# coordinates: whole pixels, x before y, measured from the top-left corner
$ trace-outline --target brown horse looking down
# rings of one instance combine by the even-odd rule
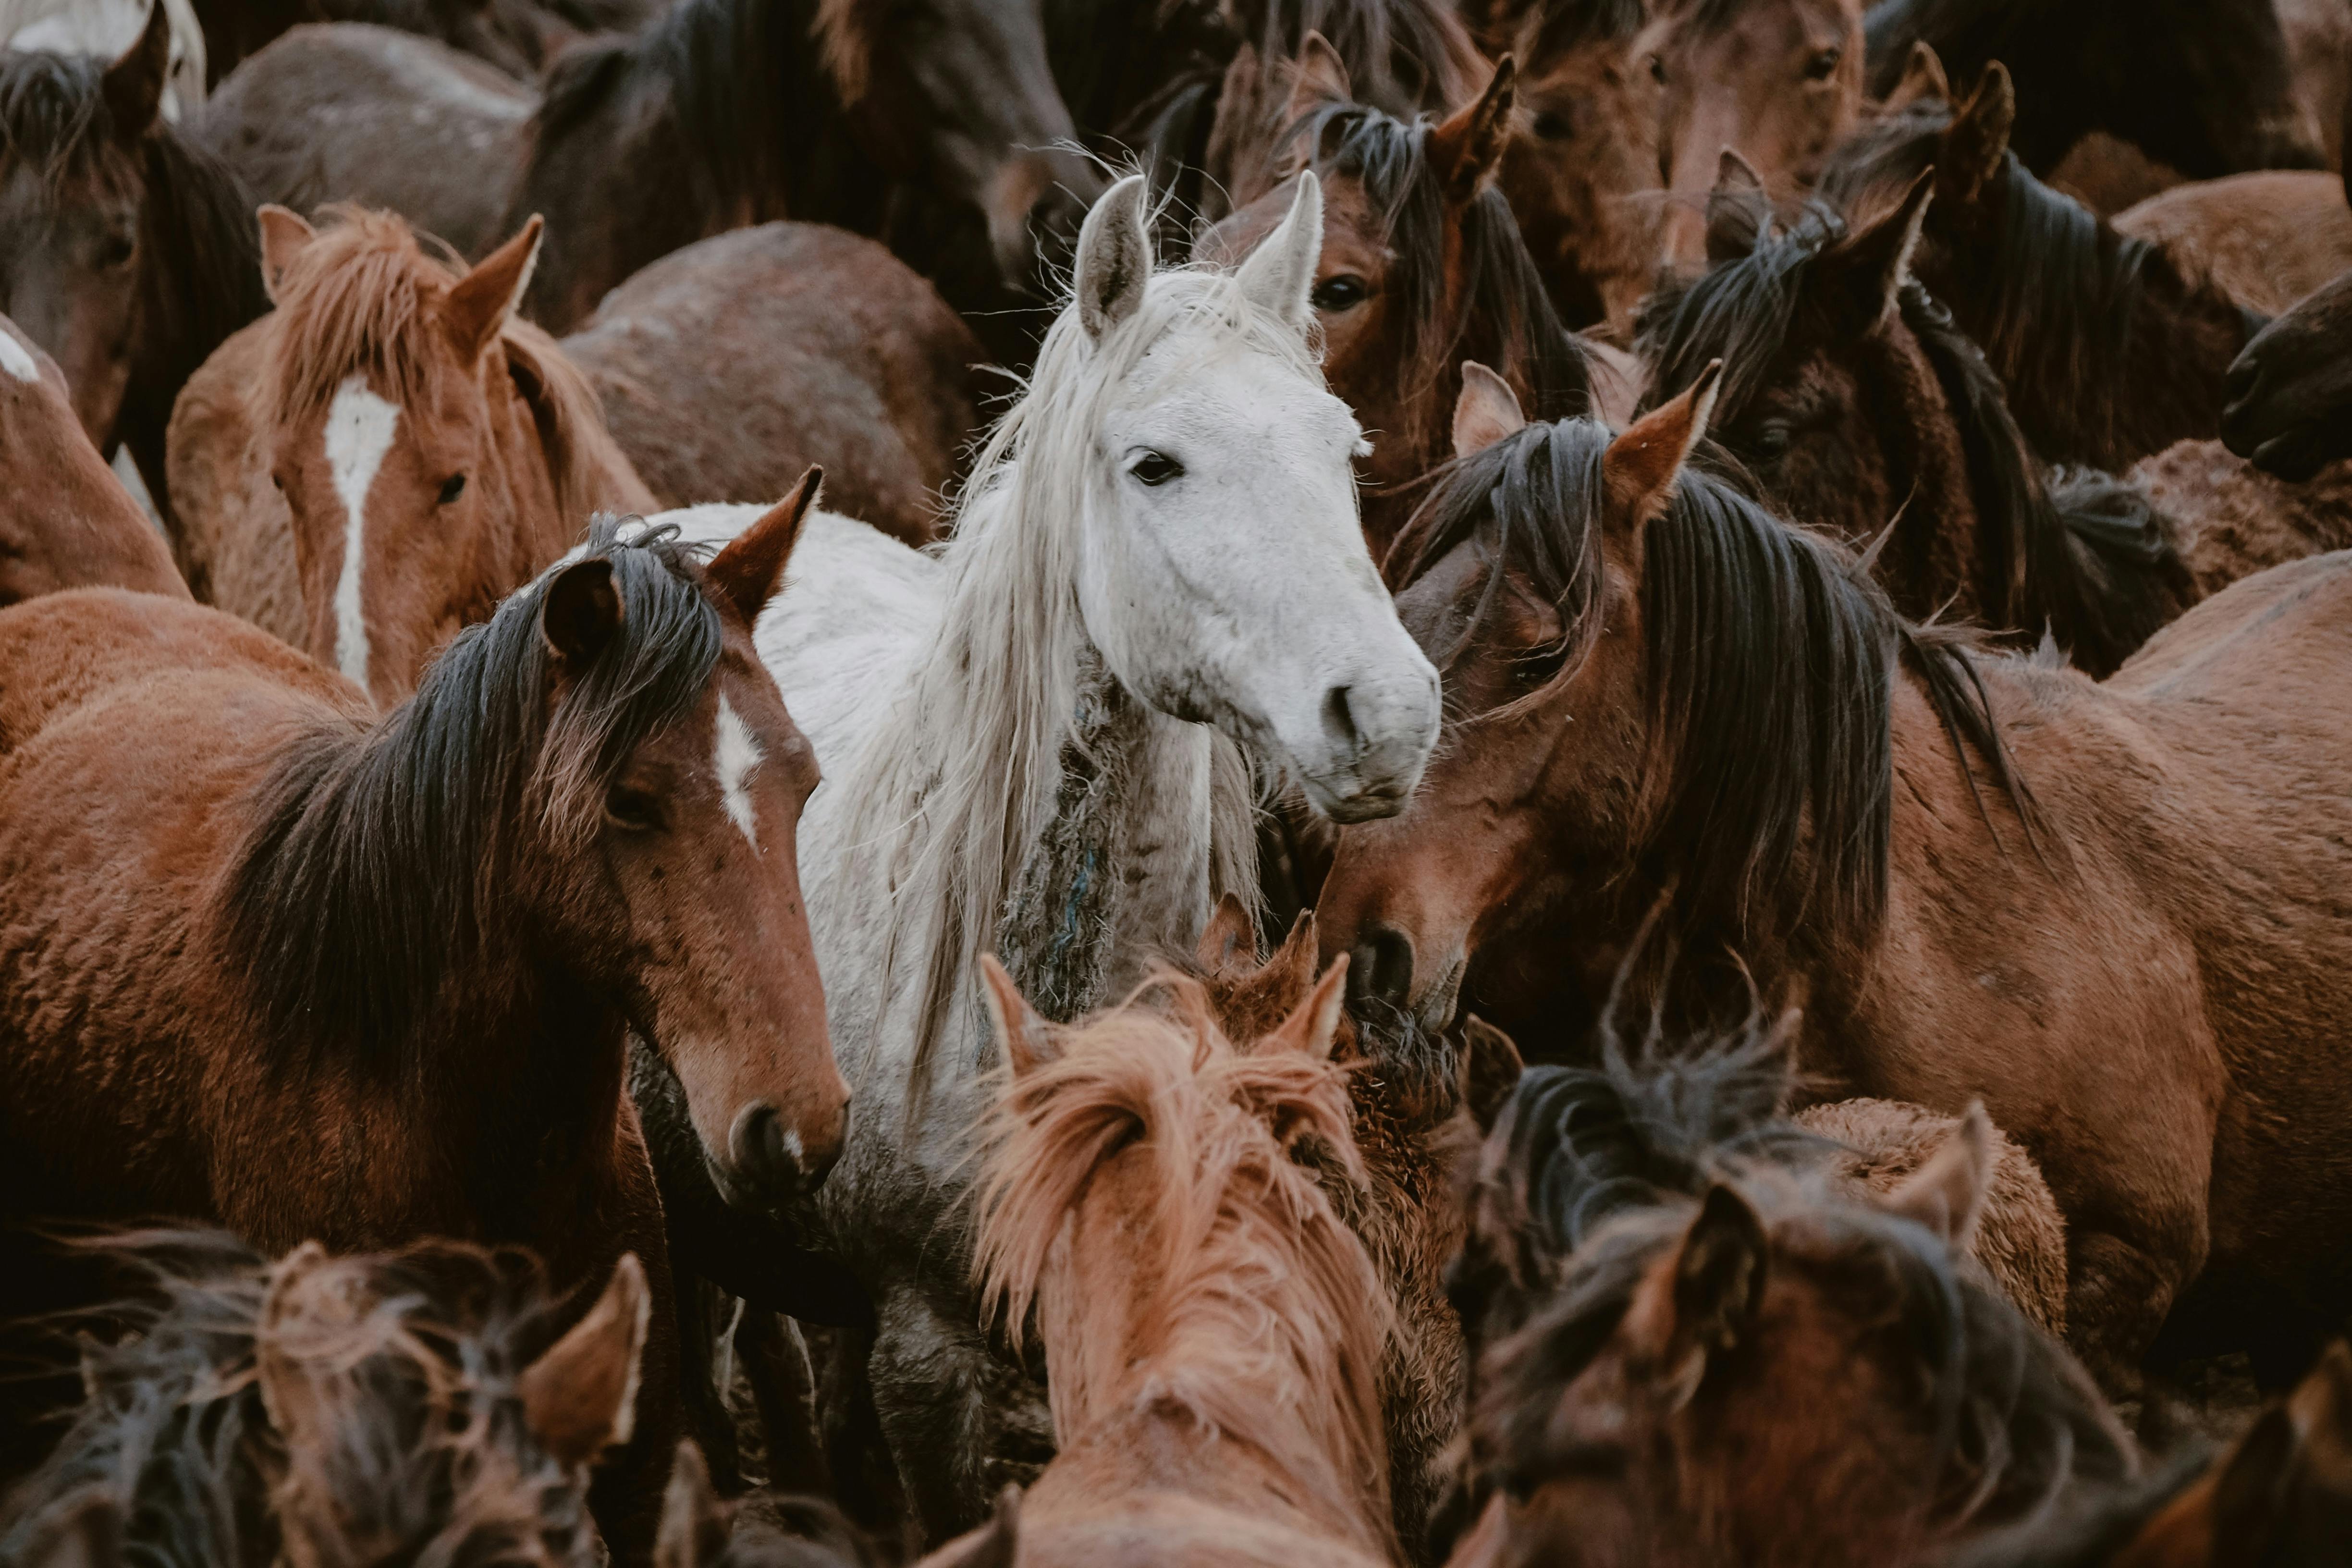
[[[1568,976],[1599,997],[1653,913],[1681,962],[1670,991],[1637,974],[1631,1002],[1705,1016],[1735,1005],[1802,1004],[1799,1064],[1822,1099],[1870,1094],[1951,1112],[1976,1097],[2040,1163],[2069,1227],[2069,1338],[2103,1378],[2122,1385],[2178,1307],[2176,1343],[2249,1344],[2262,1366],[2304,1352],[2352,1294],[2334,1237],[2352,1217],[2352,1194],[2331,1173],[2352,1131],[2352,1101],[2326,1069],[2352,988],[2352,924],[2339,919],[2352,840],[2352,798],[2331,781],[2352,765],[2352,720],[2319,695],[2352,675],[2352,555],[2315,557],[2251,577],[2190,610],[2103,684],[2036,658],[1987,657],[1957,634],[1906,624],[1843,551],[1777,519],[1726,482],[1682,468],[1714,389],[1708,378],[1616,438],[1587,421],[1523,427],[1500,398],[1466,399],[1457,421],[1466,458],[1433,496],[1394,563],[1401,616],[1446,663],[1450,737],[1405,815],[1344,830],[1318,914],[1326,952],[1356,954],[1360,1018],[1380,1032],[1433,1029],[1465,1003],[1512,1020],[1557,1003],[1529,978]],[[2292,1140],[2260,1108],[2298,1106]]]
[[[1394,1561],[1378,1383],[1389,1313],[1374,1267],[1301,1158],[1307,1142],[1360,1183],[1363,1171],[1351,1138],[1347,1071],[1328,1059],[1341,1008],[1344,964],[1335,966],[1296,1013],[1244,1049],[1223,1037],[1197,984],[1170,974],[1149,986],[1168,993],[1168,1006],[1126,1005],[1064,1028],[1039,1018],[993,959],[982,961],[992,1013],[1009,1067],[986,1163],[979,1247],[988,1304],[1018,1344],[1033,1308],[1046,1360],[1058,1453],[1021,1501],[1019,1561],[1038,1565],[1222,1563],[1283,1568],[1364,1568]]]
[[[1728,156],[1708,226],[1716,266],[1684,289],[1662,290],[1644,310],[1641,348],[1652,369],[1649,399],[1661,400],[1688,389],[1717,361],[1730,365],[1713,429],[1788,517],[1868,551],[1873,571],[1902,614],[1921,621],[1945,612],[2034,641],[2047,632],[2084,668],[2104,675],[2199,595],[2164,521],[2108,487],[2097,506],[2063,505],[2009,413],[2000,384],[1979,353],[1907,270],[1933,195],[1924,174],[1899,207],[1853,233],[1829,210],[1816,206],[1785,233],[1769,228],[1769,204]]]
[[[593,1305],[551,1299],[535,1261],[443,1240],[384,1255],[331,1258],[315,1242],[269,1263],[225,1233],[165,1231],[111,1237],[87,1249],[131,1266],[141,1292],[90,1319],[108,1331],[76,1343],[87,1395],[56,1451],[0,1511],[0,1555],[12,1563],[43,1564],[42,1542],[103,1519],[113,1551],[81,1568],[140,1560],[236,1568],[414,1561],[499,1562],[522,1568],[587,1568],[602,1555],[586,1510],[591,1464],[630,1432],[650,1301],[642,1265],[625,1257]]]
[[[185,598],[188,594],[162,536],[90,444],[75,416],[68,389],[56,363],[13,322],[0,315],[0,606],[58,590],[82,586],[113,586]]]
[[[2230,370],[2221,433],[2231,451],[2266,471],[2293,481],[2309,481],[2324,466],[2352,455],[2352,272],[2346,273],[2268,325],[2248,343]]]
[[[0,309],[58,363],[88,438],[104,457],[124,443],[167,518],[172,510],[164,461],[166,426],[182,384],[220,342],[265,310],[248,199],[232,174],[158,112],[168,58],[168,23],[158,3],[140,43],[115,63],[37,52],[0,51]]]
[[[173,422],[173,474],[188,501],[180,523],[199,597],[281,635],[390,707],[413,691],[432,654],[573,544],[592,511],[646,512],[656,501],[605,430],[593,392],[556,345],[513,313],[541,242],[535,223],[466,274],[425,254],[404,222],[391,215],[335,209],[323,231],[280,207],[263,207],[260,221],[274,311],[230,342],[192,381]]]
[[[0,613],[0,1043],[15,1086],[0,1113],[0,1184],[9,1215],[65,1218],[171,1214],[220,1222],[269,1248],[315,1237],[335,1247],[383,1247],[434,1234],[533,1247],[561,1289],[604,1277],[625,1249],[646,1258],[656,1291],[636,1441],[599,1494],[598,1514],[617,1556],[640,1560],[675,1436],[675,1349],[658,1204],[623,1080],[625,1027],[651,1040],[682,1079],[713,1173],[736,1202],[772,1204],[822,1179],[845,1138],[848,1093],[833,1062],[796,872],[793,829],[815,770],[751,642],[751,622],[778,587],[801,513],[783,505],[700,569],[667,536],[625,545],[600,521],[585,557],[544,575],[451,645],[408,702],[380,721],[350,685],[258,630],[211,609],[107,589],[52,595]]]

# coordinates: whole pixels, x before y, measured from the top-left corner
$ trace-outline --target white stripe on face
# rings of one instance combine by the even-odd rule
[[[756,813],[744,782],[763,755],[749,729],[722,693],[718,705],[714,762],[725,811],[754,847],[758,848]]]
[[[0,369],[19,380],[27,383],[36,383],[40,379],[37,363],[32,354],[6,331],[0,329]]]
[[[344,552],[335,596],[337,662],[343,674],[364,689],[368,687],[369,646],[361,601],[366,500],[394,437],[401,409],[374,394],[361,376],[352,376],[339,387],[329,411],[323,437],[333,487],[345,513]]]

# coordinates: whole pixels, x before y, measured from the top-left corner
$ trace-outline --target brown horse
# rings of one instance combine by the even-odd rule
[[[1894,209],[1932,165],[1935,194],[1912,264],[1916,276],[1984,352],[2006,387],[2019,424],[2043,458],[2115,471],[2180,440],[2217,435],[2226,370],[2258,323],[2223,289],[2160,247],[2129,236],[2037,179],[2009,147],[2018,103],[2006,69],[1995,62],[1965,102],[1928,96],[1853,138],[1837,153],[1822,191],[1859,227]]]
[[[109,585],[184,598],[188,595],[163,538],[95,449],[76,417],[68,389],[56,363],[13,322],[0,315],[0,606],[66,588]]]
[[[613,290],[561,346],[600,395],[608,428],[664,505],[766,500],[783,493],[812,462],[824,466],[829,506],[918,547],[936,538],[944,497],[961,474],[960,457],[977,431],[983,347],[933,287],[878,244],[823,225],[774,223],[705,239],[651,264]]]
[[[1221,1563],[1365,1568],[1394,1560],[1378,1382],[1389,1314],[1374,1266],[1301,1160],[1307,1142],[1360,1184],[1363,1170],[1350,1135],[1347,1070],[1328,1059],[1341,1008],[1344,965],[1335,966],[1297,1012],[1244,1050],[1223,1037],[1197,984],[1171,974],[1159,980],[1167,1005],[1128,1005],[1064,1028],[1039,1018],[998,963],[982,961],[992,1008],[1010,1068],[986,1162],[979,1250],[990,1310],[1000,1311],[1017,1347],[1033,1310],[1048,1370],[1058,1453],[1020,1504],[1019,1561],[1038,1564]],[[937,1558],[961,1561],[970,1545],[954,1543]]]
[[[1945,611],[2037,640],[2046,629],[2084,668],[2104,675],[2199,595],[2164,521],[2116,488],[2079,481],[2060,498],[2009,413],[2000,384],[1973,345],[1907,271],[1933,193],[1924,174],[1899,208],[1852,234],[1826,209],[1815,209],[1785,233],[1770,230],[1766,198],[1728,155],[1708,227],[1717,266],[1686,287],[1662,290],[1644,311],[1641,349],[1652,366],[1649,398],[1658,400],[1688,389],[1716,362],[1730,364],[1714,425],[1720,440],[1789,516],[1859,548],[1868,544],[1874,571],[1903,614],[1922,620]]]
[[[832,1062],[792,839],[814,768],[751,642],[751,622],[777,588],[801,514],[784,505],[701,568],[663,536],[627,545],[602,521],[583,558],[541,577],[445,652],[411,700],[379,723],[353,687],[261,632],[215,611],[108,589],[51,595],[0,614],[0,1035],[16,1088],[0,1111],[0,1184],[13,1215],[105,1217],[163,1212],[217,1220],[268,1247],[309,1238],[356,1248],[438,1234],[532,1247],[561,1288],[604,1277],[624,1249],[646,1258],[657,1289],[636,1438],[599,1494],[599,1517],[617,1555],[641,1559],[675,1433],[675,1350],[656,1196],[622,1079],[625,1027],[653,1041],[684,1082],[712,1172],[737,1202],[772,1204],[821,1178],[842,1146],[848,1093]]]
[[[2265,317],[2274,316],[2352,267],[2352,214],[2340,176],[2319,171],[2265,171],[2179,185],[2117,213],[2113,221],[2118,233],[2160,247],[2186,274],[2209,278],[2233,301]]]
[[[513,314],[541,241],[535,224],[466,274],[425,255],[406,225],[391,215],[337,209],[323,232],[282,207],[261,209],[265,268],[276,310],[226,345],[192,382],[173,424],[172,472],[187,500],[182,546],[199,597],[285,637],[389,707],[414,690],[431,654],[572,545],[591,511],[650,511],[656,501],[604,429],[593,390],[547,336]]]
[[[1683,468],[1715,388],[1710,376],[1618,437],[1586,421],[1529,426],[1485,383],[1456,416],[1466,459],[1433,497],[1391,563],[1404,622],[1449,662],[1453,733],[1406,815],[1344,831],[1319,910],[1325,951],[1355,952],[1361,1019],[1428,1030],[1466,1001],[1510,1019],[1560,1004],[1537,983],[1562,977],[1599,996],[1653,911],[1684,963],[1665,992],[1652,973],[1630,984],[1678,1012],[1802,1001],[1800,1061],[1823,1098],[1869,1094],[1951,1111],[1976,1095],[2042,1166],[2070,1227],[2069,1336],[2103,1377],[2122,1382],[2201,1275],[2207,1299],[2177,1317],[2181,1341],[2246,1339],[2268,1366],[2352,1299],[2352,1279],[2326,1247],[2352,1202],[2331,1174],[2352,1110],[2325,1071],[2352,952],[2339,890],[2352,799],[2327,782],[2352,756],[2341,707],[2315,700],[2352,660],[2352,556],[2315,557],[2247,579],[2189,612],[2103,685],[2040,659],[1994,658],[1904,621],[1842,551],[1780,521],[1729,484]],[[2260,1108],[2296,1105],[2292,1138]]]
[[[1495,363],[1535,405],[1559,416],[1588,411],[1591,394],[1583,351],[1560,322],[1493,175],[1504,150],[1515,74],[1507,60],[1476,100],[1441,122],[1402,119],[1350,100],[1351,82],[1336,51],[1310,37],[1304,56],[1288,147],[1319,178],[1325,194],[1324,241],[1311,297],[1323,333],[1325,375],[1333,392],[1351,405],[1371,443],[1359,468],[1367,483],[1363,528],[1377,560],[1412,508],[1410,488],[1442,459],[1447,440],[1444,411],[1452,406],[1465,358]],[[1199,245],[1201,254],[1232,259],[1253,251],[1283,220],[1295,192],[1286,181],[1219,224]]]
[[[2352,272],[2346,273],[2268,325],[2249,342],[2230,370],[2221,432],[2231,450],[2269,472],[2295,482],[2311,479],[2325,466],[2352,454]]]
[[[441,1240],[383,1255],[331,1258],[315,1242],[268,1263],[224,1233],[171,1231],[118,1237],[89,1249],[131,1268],[140,1293],[92,1318],[109,1331],[77,1344],[85,1395],[56,1450],[0,1512],[0,1552],[10,1563],[65,1566],[60,1536],[104,1531],[111,1550],[84,1561],[83,1568],[148,1560],[240,1568],[431,1560],[499,1562],[528,1568],[584,1568],[601,1559],[587,1505],[591,1465],[630,1432],[650,1303],[643,1266],[625,1256],[593,1305],[553,1299],[530,1258]]]
[[[88,439],[106,457],[124,443],[167,519],[172,513],[164,461],[165,427],[182,384],[219,342],[264,310],[248,200],[233,174],[158,112],[168,61],[168,22],[158,4],[139,43],[114,63],[35,52],[0,51],[0,309],[58,363]]]

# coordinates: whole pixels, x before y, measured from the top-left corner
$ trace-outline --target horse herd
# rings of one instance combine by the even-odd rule
[[[2352,21],[2307,0],[2042,5],[1948,0],[669,0],[91,4],[37,20],[0,55],[0,1564],[354,1563],[998,1564],[2319,1564],[2352,1555],[2352,211],[2334,174],[2352,92]]]

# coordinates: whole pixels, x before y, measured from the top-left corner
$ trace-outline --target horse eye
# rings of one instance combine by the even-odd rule
[[[605,806],[606,816],[616,827],[634,832],[650,831],[661,826],[660,805],[652,794],[614,784],[608,792]]]
[[[1648,65],[1650,73],[1656,83],[1663,85],[1666,80],[1666,68],[1662,56],[1654,54],[1649,58]]]
[[[121,268],[131,260],[135,248],[135,241],[128,236],[118,235],[110,237],[101,249],[99,260],[100,268],[110,270]]]
[[[1768,460],[1776,459],[1787,454],[1793,443],[1792,427],[1784,422],[1775,421],[1760,426],[1754,437],[1752,447],[1758,457]]]
[[[449,477],[440,488],[437,505],[447,505],[455,501],[464,491],[467,481],[466,474],[460,473]]]
[[[1147,487],[1158,488],[1181,476],[1184,471],[1182,465],[1166,454],[1156,451],[1146,451],[1130,465],[1129,471],[1139,482]]]
[[[1338,275],[1317,285],[1309,299],[1316,310],[1334,312],[1346,310],[1360,303],[1369,297],[1369,288],[1363,279],[1354,275]]]
[[[1572,139],[1572,127],[1565,118],[1554,112],[1547,110],[1538,113],[1534,119],[1532,128],[1538,137],[1546,141],[1563,142]]]
[[[1842,59],[1842,47],[1832,46],[1815,52],[1809,59],[1806,69],[1807,79],[1817,81],[1827,79],[1836,69]]]

